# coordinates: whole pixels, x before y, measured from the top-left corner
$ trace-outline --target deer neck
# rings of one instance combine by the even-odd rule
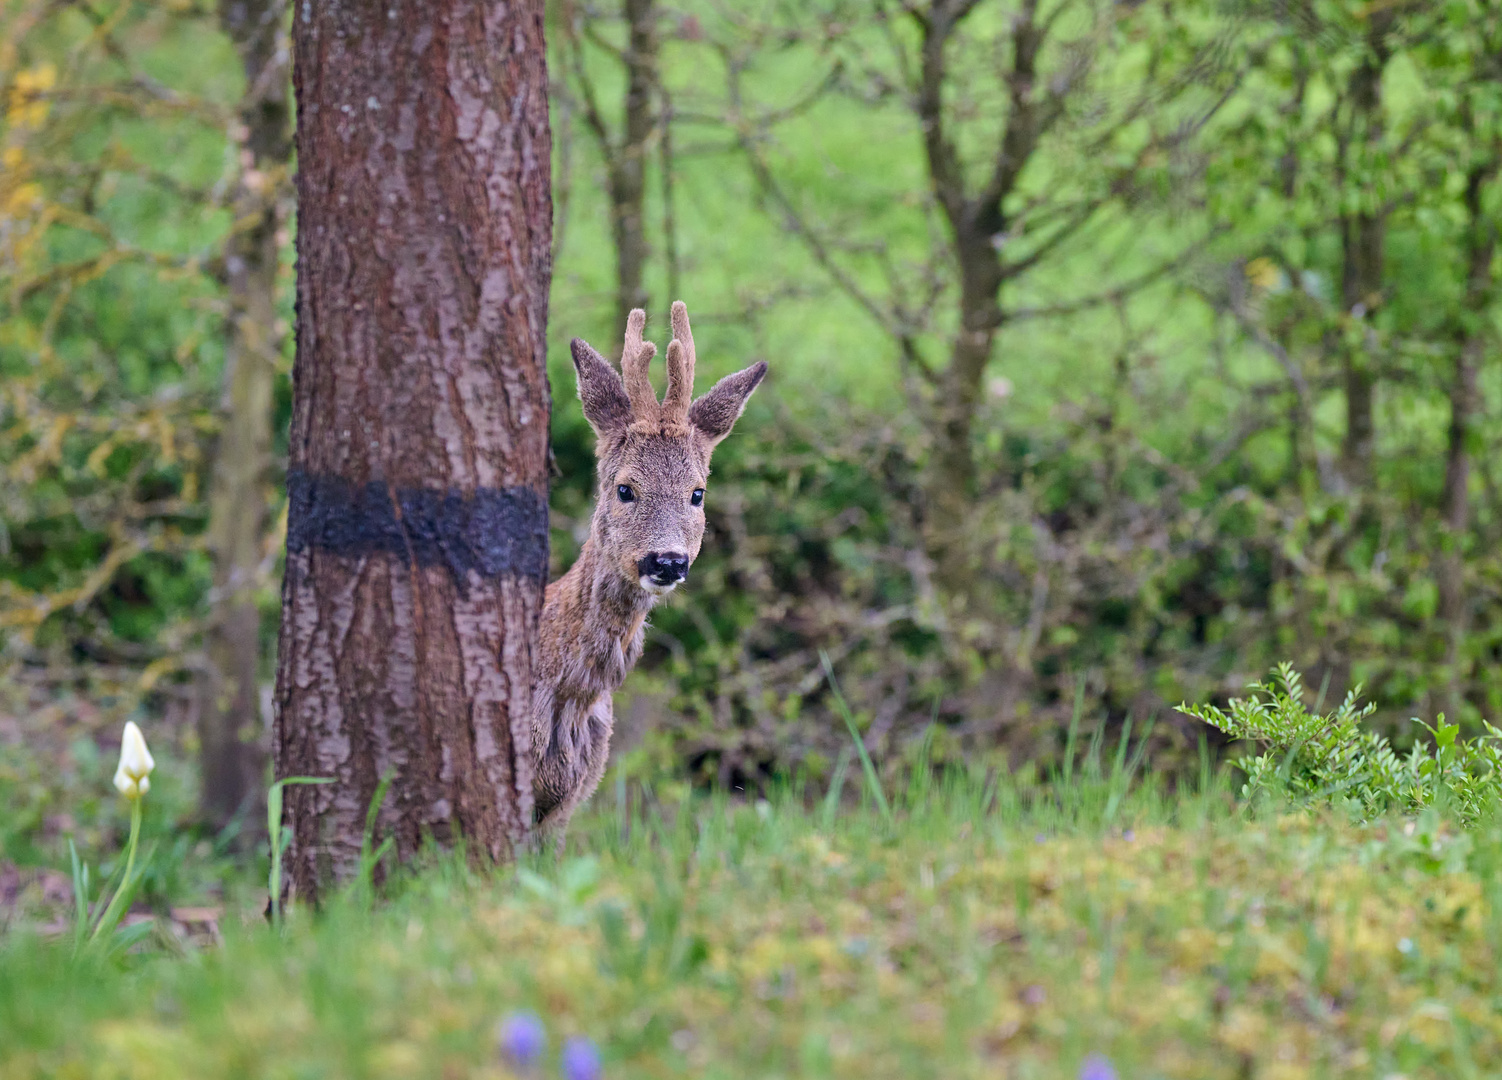
[[[645,620],[658,598],[625,578],[604,554],[594,535],[586,541],[578,559],[566,574],[550,587],[543,615],[545,634],[556,648],[558,691],[562,697],[589,698],[616,690],[640,656]]]
[[[583,546],[578,563],[582,596],[585,601],[590,625],[605,633],[607,637],[623,638],[632,636],[641,628],[647,615],[656,604],[658,597],[642,588],[637,582],[626,579],[603,553],[597,540],[592,535]]]

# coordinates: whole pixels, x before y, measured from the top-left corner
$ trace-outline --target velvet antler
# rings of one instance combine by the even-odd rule
[[[663,420],[670,423],[687,424],[692,400],[696,358],[692,334],[685,303],[676,300],[671,309],[672,340],[667,350],[668,386],[662,405]]]
[[[660,407],[648,374],[649,363],[656,353],[656,344],[642,339],[646,315],[643,309],[634,309],[628,317],[621,362],[625,387],[630,403],[633,420],[653,424],[659,421]]]

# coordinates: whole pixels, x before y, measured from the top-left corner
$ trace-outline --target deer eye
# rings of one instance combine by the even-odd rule
[[[634,502],[636,496],[633,490],[629,485],[622,484],[617,486],[617,495],[621,502],[626,503]]]
[[[704,489],[694,489],[691,495],[690,501],[692,506],[697,507],[702,505],[705,493]]]

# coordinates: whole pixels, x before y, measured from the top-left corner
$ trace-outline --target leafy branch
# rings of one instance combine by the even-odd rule
[[[1433,806],[1451,810],[1464,822],[1473,822],[1496,803],[1502,791],[1502,730],[1484,721],[1484,733],[1467,741],[1459,738],[1459,726],[1439,715],[1434,726],[1415,719],[1434,739],[1433,747],[1421,737],[1406,754],[1399,754],[1386,735],[1364,728],[1362,722],[1375,711],[1375,704],[1358,705],[1361,687],[1354,687],[1335,711],[1322,715],[1305,707],[1301,676],[1285,661],[1268,680],[1252,685],[1250,697],[1231,700],[1226,711],[1212,705],[1178,707],[1178,711],[1207,723],[1235,739],[1259,744],[1260,752],[1243,755],[1233,763],[1248,776],[1242,794],[1253,801],[1280,794],[1305,803],[1343,801],[1355,805],[1368,819],[1390,811],[1411,812]]]

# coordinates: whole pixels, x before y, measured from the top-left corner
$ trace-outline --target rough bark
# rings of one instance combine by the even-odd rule
[[[221,432],[211,481],[209,546],[214,558],[216,607],[208,644],[210,664],[202,678],[198,722],[202,787],[200,806],[204,819],[223,828],[239,813],[255,814],[262,799],[267,751],[260,706],[260,619],[253,592],[259,581],[267,514],[266,479],[270,461],[273,395],[279,346],[275,307],[278,252],[279,205],[291,152],[289,77],[284,20],[286,8],[282,0],[221,0],[218,18],[239,52],[247,87],[239,106],[241,168],[234,227],[225,255],[225,273],[231,313],[227,328]]]
[[[298,117],[298,334],[289,466],[289,520],[274,737],[277,774],[333,777],[334,784],[291,788],[288,800],[293,839],[287,863],[294,888],[306,898],[351,875],[358,864],[365,814],[383,777],[393,779],[376,827],[404,858],[430,835],[441,843],[463,836],[471,854],[502,861],[525,839],[532,815],[529,720],[536,630],[546,576],[546,485],[550,406],[544,363],[551,234],[550,157],[542,0],[497,4],[474,0],[324,0],[296,6],[293,31]]]

